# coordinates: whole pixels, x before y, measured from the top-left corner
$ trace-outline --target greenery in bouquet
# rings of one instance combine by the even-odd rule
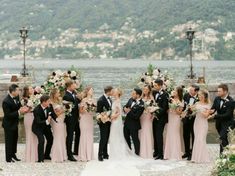
[[[62,93],[65,91],[65,83],[70,80],[73,80],[77,85],[77,89],[80,93],[82,91],[82,87],[83,87],[81,83],[81,72],[77,69],[75,67],[71,67],[71,69],[66,71],[57,70],[52,72],[48,77],[46,81],[44,83],[43,87],[46,93],[49,93],[51,89],[56,88]]]
[[[100,124],[100,122],[105,123],[109,121],[111,121],[111,117],[112,111],[111,110],[107,110],[104,106],[103,111],[104,112],[98,113],[97,112],[96,119]]]
[[[137,82],[138,87],[143,88],[143,86],[147,84],[148,85],[153,86],[153,82],[157,79],[162,79],[164,84],[163,87],[163,89],[167,91],[169,93],[174,89],[175,85],[175,83],[173,79],[170,74],[169,74],[166,69],[162,74],[162,72],[159,68],[155,67],[151,64],[150,63],[147,69],[147,72],[143,73],[140,78],[139,80],[138,78],[138,84]]]
[[[63,107],[65,114],[65,116],[71,116],[72,109],[74,108],[74,104],[71,102],[63,100],[62,104],[63,102]]]
[[[153,114],[158,113],[159,107],[157,104],[157,102],[156,104],[154,100],[149,100],[151,101],[146,101],[144,104],[145,111],[150,113]]]
[[[221,155],[217,159],[215,163],[215,167],[212,173],[213,176],[235,176],[235,129],[229,129],[228,137],[229,141],[229,144],[225,149]]]

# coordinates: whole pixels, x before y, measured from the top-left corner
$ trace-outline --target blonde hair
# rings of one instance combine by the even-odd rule
[[[198,92],[201,93],[204,97],[205,98],[205,102],[209,104],[210,102],[209,92],[207,90],[203,89]]]
[[[118,92],[119,97],[121,97],[123,94],[123,90],[120,88],[116,88],[116,89]]]
[[[55,97],[56,93],[60,91],[58,90],[60,89],[54,88],[50,91],[50,98],[52,102],[56,103],[60,103],[61,101],[60,97]]]
[[[81,98],[86,98],[88,96],[88,92],[92,89],[92,86],[88,86],[84,89],[83,93],[83,97]]]

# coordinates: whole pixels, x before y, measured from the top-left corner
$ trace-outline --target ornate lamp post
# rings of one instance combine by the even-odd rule
[[[190,79],[194,79],[195,76],[193,72],[192,55],[193,55],[192,50],[193,45],[192,47],[194,36],[195,31],[193,30],[191,29],[193,28],[189,28],[187,32],[186,30],[186,37],[189,41],[190,47],[190,73],[189,77]]]
[[[20,33],[20,37],[22,38],[23,42],[23,60],[24,58],[22,73],[21,73],[23,77],[26,77],[28,75],[26,66],[25,61],[26,49],[25,45],[26,43],[26,39],[28,36],[28,31],[24,26],[20,31],[19,29]]]

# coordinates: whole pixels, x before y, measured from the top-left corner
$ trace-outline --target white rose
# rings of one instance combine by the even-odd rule
[[[73,77],[77,76],[77,73],[75,71],[71,71],[71,72],[70,76]]]
[[[155,69],[153,72],[153,76],[157,76],[158,77],[160,73],[158,70],[159,69]]]
[[[60,76],[64,73],[60,70],[56,70],[58,71],[55,71],[56,75],[56,76]]]

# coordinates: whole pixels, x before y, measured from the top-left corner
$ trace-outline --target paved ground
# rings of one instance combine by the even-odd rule
[[[0,143],[0,169],[1,167],[0,175],[9,176],[46,176],[50,175],[63,176],[76,176],[80,175],[82,170],[86,167],[86,163],[82,162],[78,162],[74,163],[70,162],[60,163],[52,163],[48,161],[44,163],[26,163],[22,161],[15,163],[6,163],[5,158],[4,145]],[[169,161],[161,161],[154,163],[150,166],[151,165],[142,165],[137,167],[140,172],[140,176],[159,176],[157,175],[166,176],[209,176],[213,166],[215,158],[218,156],[218,152],[219,146],[214,144],[209,144],[208,146],[212,162],[208,164],[197,164],[186,161],[176,162],[178,161],[167,162]],[[18,150],[18,157],[22,159],[24,158],[24,145],[19,143]],[[166,165],[166,167],[172,165],[176,165],[173,167],[168,167],[171,169],[167,169],[159,171],[157,168],[161,165]]]

